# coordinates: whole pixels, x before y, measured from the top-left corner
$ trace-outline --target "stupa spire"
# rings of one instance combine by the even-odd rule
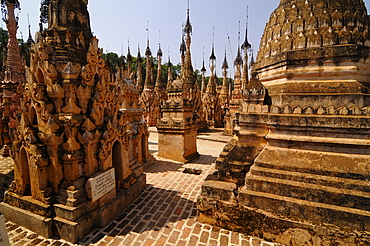
[[[248,60],[248,51],[251,47],[251,45],[248,41],[248,8],[247,6],[247,11],[246,28],[245,39],[241,47],[243,50],[244,55],[243,59],[243,63],[242,82],[242,92],[246,88],[249,81],[249,77],[248,75],[249,71]]]
[[[163,52],[162,52],[160,43],[159,42],[159,47],[157,53],[158,67],[157,72],[156,83],[155,87],[159,89],[161,89],[163,88],[162,71],[162,60]]]
[[[172,65],[170,60],[170,56],[168,56],[168,75],[167,82],[167,86],[166,90],[168,90],[168,89],[171,85],[173,80],[172,69]]]
[[[222,65],[223,73],[223,82],[220,94],[222,95],[220,96],[224,98],[223,103],[223,104],[227,104],[229,99],[229,84],[227,79],[227,75],[228,71],[227,71],[229,67],[228,65],[226,53],[226,46],[225,49],[225,53],[224,60]]]
[[[210,58],[210,69],[211,75],[209,76],[214,76],[215,63],[216,59],[215,53],[214,50],[214,26],[213,28],[213,40],[211,54],[209,60]]]
[[[90,41],[93,37],[90,25],[90,19],[87,6],[89,1],[85,0],[43,0],[41,4],[40,29],[43,30],[42,23],[48,23],[48,28],[43,31],[46,33],[41,36],[47,37],[49,41],[57,46],[59,51],[63,52],[56,52],[56,61],[59,57],[74,63],[87,64],[86,52],[89,50]],[[74,50],[69,48],[72,44],[76,44]]]
[[[152,54],[149,43],[149,37],[147,40],[147,46],[145,54],[146,58],[146,74],[145,79],[144,90],[153,90],[154,88],[153,76],[152,71],[152,63],[151,58]]]
[[[44,1],[45,3],[50,2],[49,7],[48,25],[48,29],[55,27],[63,27],[68,29],[74,32],[83,32],[86,34],[90,33],[91,37],[90,19],[89,14],[87,8],[88,0],[50,0],[48,1]],[[72,11],[75,14],[71,14]]]
[[[203,62],[201,72],[202,72],[202,76],[201,91],[202,96],[205,93],[206,89],[205,74],[206,71],[204,59],[204,51],[203,53]]]
[[[243,49],[247,49],[251,48],[251,45],[248,40],[248,17],[249,19],[248,12],[248,5],[247,7],[247,11],[246,26],[245,39],[241,47]]]
[[[184,27],[185,41],[186,49],[185,53],[184,66],[184,72],[182,75],[188,85],[189,84],[192,88],[195,83],[194,73],[193,70],[191,58],[191,52],[190,48],[191,44],[191,40],[192,30],[193,32],[192,26],[190,22],[190,17],[189,0],[188,1],[187,18],[186,23]]]
[[[137,77],[136,86],[139,93],[141,93],[143,90],[144,86],[142,76],[142,59],[140,51],[140,47],[138,44],[137,64]]]
[[[27,14],[28,24],[28,34],[27,45],[30,46],[35,43],[34,42],[34,41],[32,37],[31,31],[31,27],[29,19],[29,14]]]
[[[131,78],[132,76],[132,56],[130,50],[130,44],[128,39],[128,50],[126,59],[127,63],[127,72],[128,78]]]

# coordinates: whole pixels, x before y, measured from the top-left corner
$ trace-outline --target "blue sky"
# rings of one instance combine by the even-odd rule
[[[160,41],[164,56],[164,61],[168,61],[168,52],[172,62],[177,64],[180,60],[179,47],[181,41],[182,25],[186,19],[187,0],[113,0],[109,1],[97,0],[89,0],[89,10],[92,30],[99,40],[99,45],[105,52],[110,51],[121,54],[123,47],[123,55],[127,53],[127,44],[129,39],[132,54],[136,56],[138,44],[144,55],[148,33],[145,29],[149,28],[150,47],[155,55],[158,48],[158,42]],[[254,54],[257,52],[264,27],[271,13],[279,5],[279,0],[231,0],[227,1],[215,0],[190,0],[190,20],[193,26],[192,49],[193,66],[197,69],[201,69],[204,51],[205,63],[208,75],[209,58],[211,51],[213,39],[213,26],[214,28],[214,42],[217,61],[216,69],[218,77],[222,77],[221,68],[226,48],[227,57],[229,64],[229,75],[233,75],[232,63],[237,51],[239,22],[241,31],[241,43],[244,41],[247,11],[247,5],[249,14],[249,24],[248,33],[249,41],[253,46]],[[29,13],[32,35],[38,30],[40,1],[36,0],[21,1],[21,7],[18,37],[22,31],[25,40],[28,35],[27,15]],[[370,7],[370,0],[365,0],[366,5]]]

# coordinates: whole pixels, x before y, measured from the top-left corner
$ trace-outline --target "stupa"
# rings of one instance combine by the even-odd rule
[[[185,163],[198,157],[196,140],[199,120],[198,115],[200,108],[200,93],[197,87],[195,74],[192,66],[190,46],[191,42],[192,26],[190,22],[189,10],[188,8],[186,24],[184,28],[184,32],[186,36],[186,40],[183,39],[180,49],[182,56],[181,76],[174,80],[169,76],[167,87],[167,100],[164,101],[161,108],[162,117],[157,125],[158,135],[158,156],[169,159]]]
[[[217,78],[215,74],[215,65],[216,57],[214,51],[214,45],[213,43],[211,54],[209,60],[210,58],[210,74],[208,83],[204,94],[202,97],[203,113],[204,111],[206,122],[207,120],[208,127],[218,127],[222,126],[222,115],[221,108],[219,103],[219,99],[217,91],[217,81],[216,83]]]
[[[236,138],[227,145],[217,161],[218,175],[211,175],[202,187],[202,195],[198,204],[200,220],[288,245],[322,245],[326,243],[350,245],[370,245],[370,187],[370,73],[370,52],[369,19],[363,0],[330,1],[322,0],[281,0],[279,6],[271,15],[264,32],[256,62],[253,67],[253,76],[243,92],[243,101]]]
[[[2,7],[7,9],[7,18],[6,23],[9,37],[8,38],[7,50],[4,79],[1,83],[1,108],[2,116],[0,133],[1,131],[0,142],[1,146],[4,150],[3,156],[10,156],[11,143],[14,138],[16,124],[16,120],[20,113],[20,101],[21,93],[23,89],[23,85],[26,79],[25,76],[25,70],[22,65],[19,46],[16,35],[17,34],[18,24],[17,18],[15,15],[15,9],[20,8],[20,3],[17,1],[3,1]]]
[[[47,237],[58,236],[72,243],[76,242],[96,227],[104,227],[109,223],[140,194],[146,183],[142,165],[149,157],[147,127],[142,117],[142,110],[137,108],[138,93],[132,81],[124,79],[124,75],[119,71],[114,77],[102,58],[102,49],[98,49],[98,39],[91,34],[89,14],[87,8],[87,0],[51,0],[49,7],[48,29],[36,34],[36,42],[31,49],[31,64],[27,71],[27,78],[22,96],[21,105],[22,112],[17,122],[16,137],[13,141],[11,150],[14,160],[14,180],[0,205],[0,209],[5,218]]]

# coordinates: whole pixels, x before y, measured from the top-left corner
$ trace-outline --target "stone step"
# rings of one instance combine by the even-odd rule
[[[343,207],[353,208],[357,209],[370,210],[370,193],[368,192],[345,189],[338,186],[327,186],[319,184],[315,184],[306,182],[298,182],[293,180],[254,175],[249,173],[246,178],[246,188],[250,190],[272,194],[280,195],[284,197],[288,197],[326,204],[337,205]]]
[[[286,179],[294,181],[301,182],[316,184],[327,186],[338,187],[346,189],[355,190],[359,191],[370,192],[370,181],[366,181],[364,180],[347,178],[337,177],[322,175],[313,174],[309,173],[292,171],[280,170],[279,169],[262,167],[258,165],[253,165],[250,170],[251,170],[251,174],[259,176],[263,176],[281,179]]]
[[[348,227],[362,231],[370,231],[370,211],[327,204],[289,197],[246,189],[241,189],[239,192],[238,199],[241,205],[248,207],[261,209],[275,214],[279,216],[283,215],[288,218],[295,220],[296,219],[303,220],[299,218],[304,218],[304,220],[309,220],[316,224],[320,224],[324,223],[333,224],[347,229]]]
[[[4,201],[14,207],[17,207],[38,215],[47,217],[51,217],[53,214],[53,209],[51,205],[45,204],[35,199],[34,199],[30,196],[22,196],[12,192],[8,191],[4,193]]]

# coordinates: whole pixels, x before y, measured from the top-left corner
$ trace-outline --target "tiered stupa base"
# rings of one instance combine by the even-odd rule
[[[71,206],[60,204],[46,205],[28,196],[20,196],[14,193],[7,191],[5,195],[5,202],[0,203],[0,210],[6,219],[31,230],[45,237],[49,238],[54,236],[59,237],[69,242],[76,243],[95,228],[107,226],[117,216],[136,199],[139,197],[146,184],[146,179],[143,173],[133,185],[126,189],[122,189],[116,194],[116,188],[94,203],[87,201],[81,203],[75,206]]]
[[[211,175],[204,183],[198,205],[200,221],[242,232],[276,242],[291,245],[301,245],[296,240],[300,239],[313,245],[321,245],[325,242],[338,243],[349,245],[370,245],[370,193],[369,182],[370,178],[369,133],[370,119],[363,110],[361,115],[320,115],[268,114],[242,114],[240,123],[239,142],[233,144],[234,148],[238,147],[245,154],[238,156],[233,153],[233,148],[229,148],[221,154],[217,162],[218,176]],[[259,139],[263,141],[263,124],[258,127],[258,119],[263,121],[263,117],[267,117],[269,133],[265,137],[267,144],[253,161],[252,153],[258,153],[258,147],[254,152],[240,144],[249,142],[249,146],[258,146]],[[248,126],[254,125],[254,131],[248,131]],[[241,168],[236,168],[235,163],[240,163]],[[246,160],[248,156],[252,156],[251,161]],[[243,174],[247,173],[243,179]]]
[[[187,163],[199,157],[200,156],[197,150],[196,140],[197,138],[197,125],[193,125],[189,126],[175,128],[175,127],[168,128],[161,126],[157,126],[158,132],[158,156],[161,157],[184,163]]]

